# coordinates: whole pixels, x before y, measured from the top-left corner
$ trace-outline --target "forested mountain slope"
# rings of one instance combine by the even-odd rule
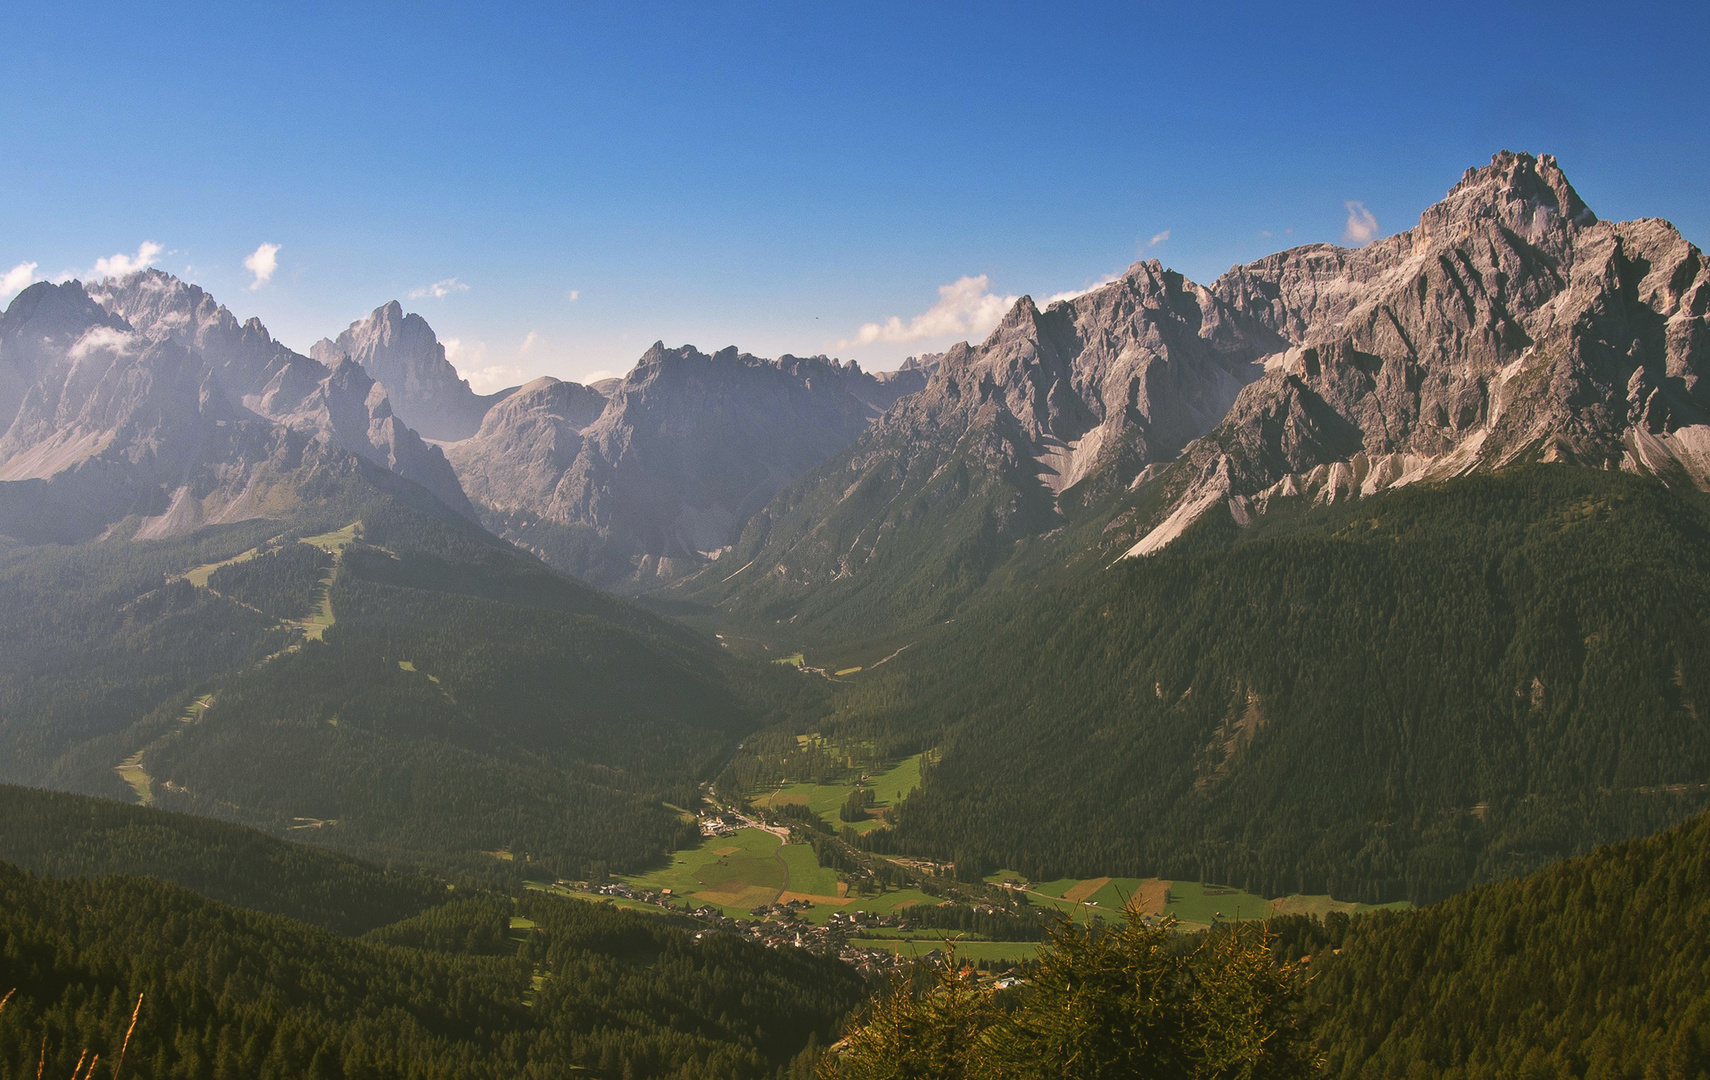
[[[446,900],[446,886],[423,876],[387,872],[349,857],[281,840],[242,826],[73,794],[0,785],[0,860],[36,874],[53,877],[121,875],[153,877],[185,887],[202,896],[239,907],[294,918],[337,933],[356,934],[409,917]]]
[[[1209,515],[1165,552],[1090,576],[1038,577],[928,633],[885,666],[856,678],[829,738],[942,751],[919,791],[892,813],[886,843],[959,861],[965,874],[1007,865],[1037,878],[1131,873],[1227,882],[1268,895],[1329,892],[1344,900],[1428,899],[1678,821],[1710,798],[1710,736],[1700,719],[1710,700],[1710,519],[1698,497],[1683,497],[1654,480],[1554,465],[1402,489],[1371,500],[1314,507],[1306,497],[1276,504],[1260,523],[1241,529],[1226,512]]]
[[[1415,913],[1365,915],[1321,944],[1309,993],[1324,1012],[1320,1035],[1330,1077],[1508,1078],[1513,1077],[1699,1077],[1710,1071],[1710,968],[1710,819],[1702,817],[1658,836],[1617,844],[1514,881],[1484,886]]]
[[[349,455],[296,478],[296,513],[287,520],[255,521],[158,541],[104,540],[77,546],[13,546],[0,556],[0,780],[150,800],[160,806],[244,822],[344,850],[497,873],[521,872],[532,855],[539,872],[577,873],[594,865],[633,866],[673,848],[687,826],[660,799],[686,804],[697,778],[756,721],[763,687],[707,641],[575,581],[496,540],[413,484]]]
[[[288,919],[233,909],[162,882],[133,878],[40,880],[0,862],[0,995],[17,990],[0,1015],[0,1073],[32,1076],[45,1053],[45,1075],[69,1076],[85,1051],[99,1054],[104,1067],[119,1057],[139,994],[143,1001],[124,1058],[124,1076],[145,1080],[196,1076],[425,1078],[554,1077],[581,1070],[600,1077],[642,1076],[713,1080],[771,1076],[815,1037],[822,1045],[861,991],[857,977],[838,961],[765,948],[723,935],[696,943],[687,931],[608,907],[541,896],[457,903],[433,912],[437,934],[422,934],[420,925],[352,941]],[[512,912],[529,928],[509,933]]]

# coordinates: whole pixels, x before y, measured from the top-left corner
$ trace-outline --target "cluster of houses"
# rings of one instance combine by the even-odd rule
[[[704,812],[699,817],[699,833],[704,837],[727,836],[733,834],[746,823],[736,815],[727,813],[723,814]]]
[[[813,908],[814,902],[798,898],[753,908],[748,919],[726,916],[721,909],[710,905],[691,907],[678,899],[670,888],[658,890],[638,888],[620,880],[589,886],[563,880],[556,883],[564,888],[654,905],[678,915],[685,915],[707,925],[694,935],[697,942],[715,933],[731,933],[774,948],[800,948],[821,956],[835,956],[868,974],[894,967],[900,962],[896,953],[889,949],[855,947],[848,939],[881,930],[900,928],[905,922],[899,915],[880,915],[863,911],[833,912],[823,925],[803,920],[802,913]]]

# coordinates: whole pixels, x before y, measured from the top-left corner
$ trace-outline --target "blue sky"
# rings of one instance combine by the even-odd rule
[[[11,282],[119,267],[139,256],[199,283],[300,350],[393,297],[426,316],[482,390],[543,373],[578,379],[626,370],[650,342],[853,356],[875,369],[982,331],[1008,296],[1080,289],[1149,256],[1205,282],[1235,264],[1296,243],[1342,240],[1354,200],[1388,233],[1406,228],[1468,168],[1503,148],[1555,153],[1586,200],[1603,217],[1666,216],[1700,246],[1710,239],[1710,5],[1486,3],[1461,5],[1030,5],[835,4],[239,5],[18,5],[8,11],[0,52],[9,105],[0,115],[0,273]]]

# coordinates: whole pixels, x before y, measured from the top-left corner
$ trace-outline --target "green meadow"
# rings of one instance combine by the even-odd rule
[[[867,785],[874,793],[874,803],[866,820],[849,824],[840,820],[839,813],[849,796],[858,786],[854,781],[832,784],[819,784],[803,782],[787,783],[775,789],[755,796],[752,800],[755,806],[776,807],[789,804],[804,805],[834,829],[849,827],[861,833],[885,827],[883,812],[898,804],[920,785],[923,753],[905,759],[878,773],[870,775]]]

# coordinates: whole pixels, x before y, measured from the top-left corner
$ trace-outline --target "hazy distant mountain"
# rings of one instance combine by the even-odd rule
[[[342,355],[351,357],[384,386],[393,406],[406,423],[428,438],[447,441],[466,438],[475,433],[489,408],[514,390],[504,390],[492,395],[476,395],[448,361],[443,346],[421,315],[404,313],[398,301],[392,301],[352,324],[334,340],[323,339],[310,348],[310,357],[332,366]]]
[[[710,356],[687,346],[668,350],[660,342],[604,397],[598,390],[550,379],[538,379],[492,410],[475,436],[448,449],[448,455],[490,528],[580,576],[606,583],[668,579],[700,567],[733,540],[745,520],[786,484],[853,441],[875,416],[926,382],[918,367],[877,377],[825,357],[764,360],[728,348]]]
[[[892,411],[848,450],[778,497],[750,522],[732,552],[739,576],[704,571],[691,586],[695,595],[772,616],[832,611],[856,597],[875,619],[941,617],[1015,551],[1016,542],[1129,506],[1096,541],[1113,554],[1154,552],[1207,510],[1224,504],[1242,521],[1277,497],[1301,492],[1325,499],[1525,460],[1568,460],[1702,480],[1710,471],[1710,388],[1701,379],[1710,360],[1709,291],[1701,253],[1662,220],[1600,223],[1574,192],[1552,159],[1504,153],[1467,176],[1411,230],[1358,250],[1311,244],[1233,270],[1206,289],[1152,262],[1137,264],[1118,280],[1041,312],[1024,296],[983,344],[950,349],[925,389]]]
[[[0,317],[0,408],[6,411],[0,442],[0,533],[21,539],[70,541],[95,535],[129,518],[139,538],[179,534],[210,524],[279,514],[292,503],[294,487],[319,468],[344,469],[330,454],[350,453],[421,484],[453,509],[473,513],[444,457],[393,416],[384,392],[353,362],[329,368],[277,344],[256,319],[242,325],[202,291],[155,270],[95,285],[39,283],[20,294]]]

